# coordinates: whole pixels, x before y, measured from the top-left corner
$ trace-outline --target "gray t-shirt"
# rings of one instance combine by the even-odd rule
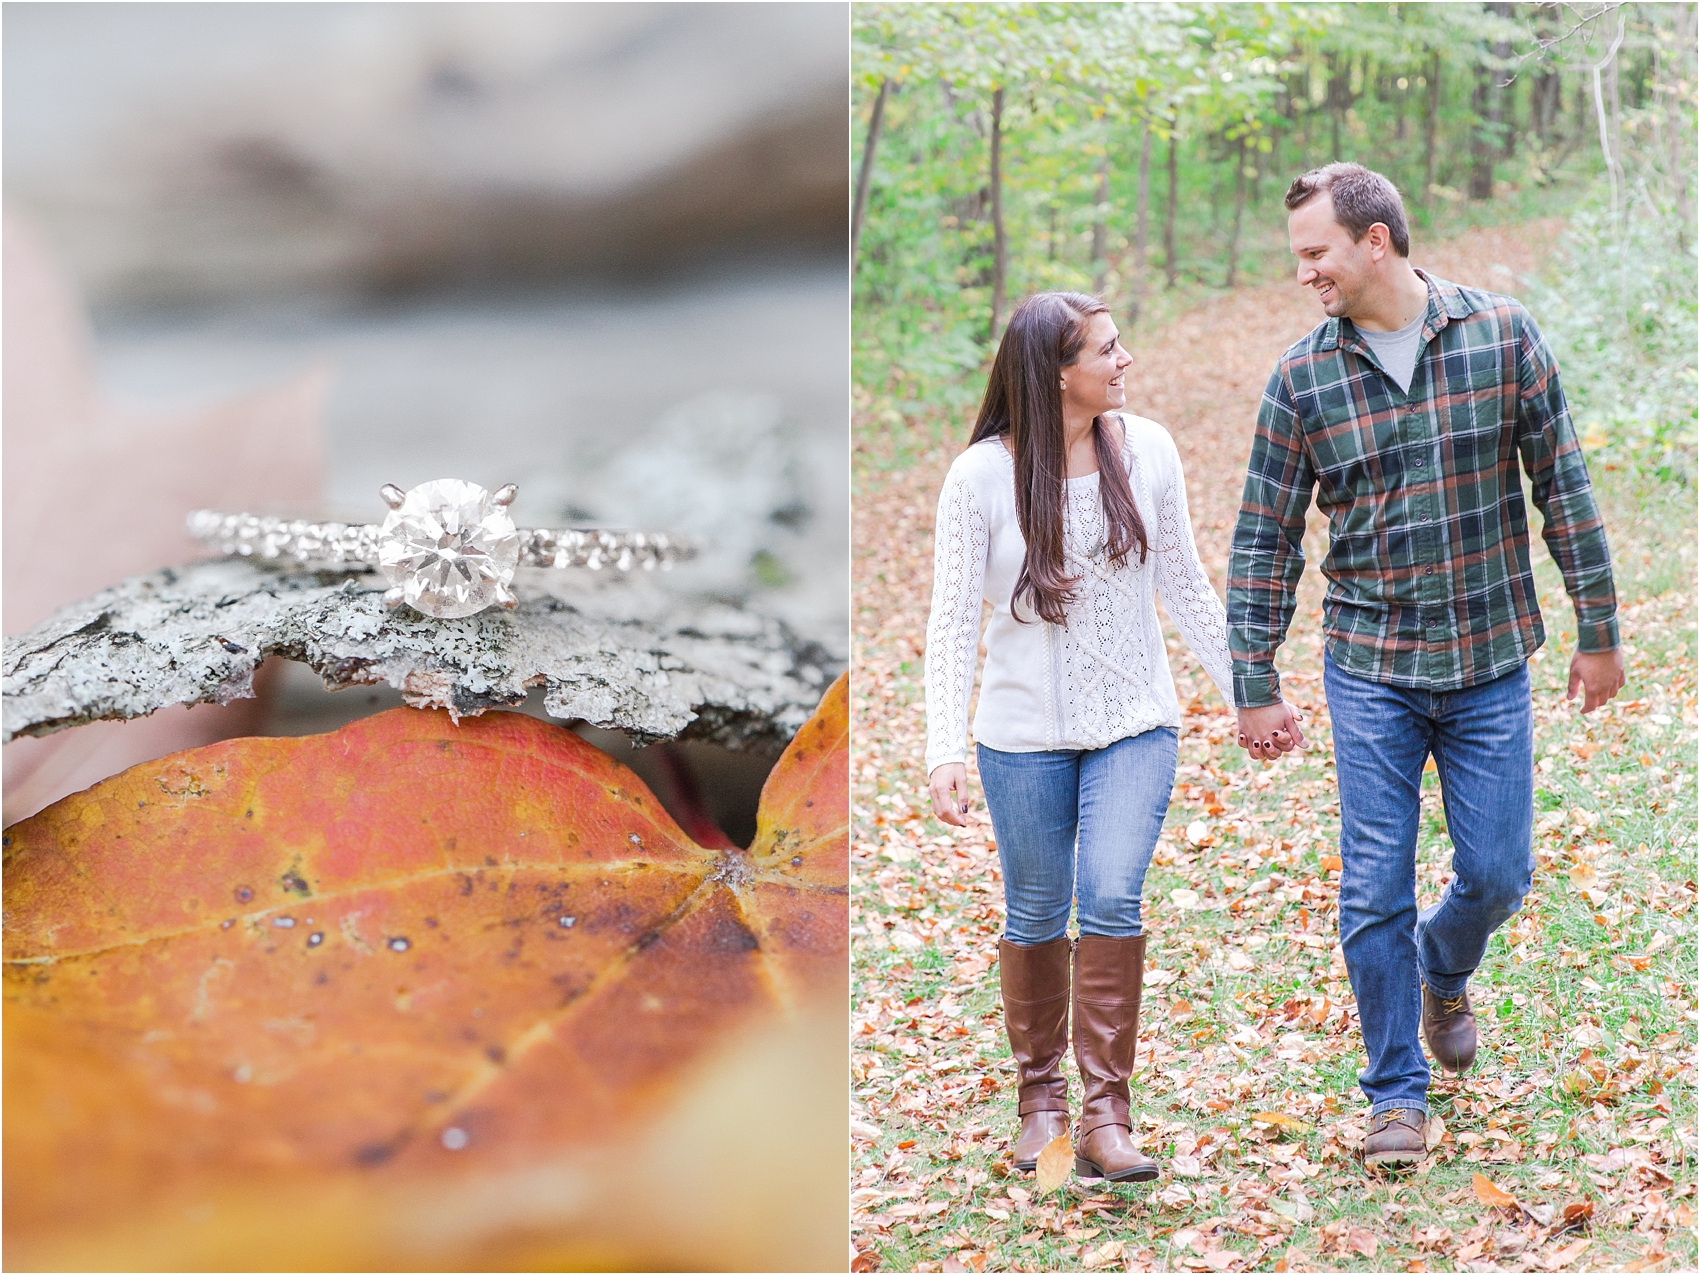
[[[1399,385],[1402,392],[1408,394],[1420,343],[1426,311],[1419,314],[1411,323],[1396,331],[1386,332],[1371,331],[1355,324],[1357,333],[1375,353],[1383,368]]]

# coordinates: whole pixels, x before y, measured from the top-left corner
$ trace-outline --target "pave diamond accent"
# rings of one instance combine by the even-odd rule
[[[598,571],[667,570],[696,556],[700,548],[691,538],[663,533],[586,528],[515,528],[496,496],[473,483],[442,479],[405,493],[386,487],[385,498],[401,501],[382,525],[318,522],[206,510],[195,511],[186,518],[190,535],[223,553],[281,563],[293,562],[315,570],[381,570],[394,587],[385,598],[386,606],[406,601],[424,614],[451,619],[513,602],[509,586],[517,566]]]
[[[484,487],[460,480],[444,478],[409,489],[401,505],[389,513],[380,528],[377,560],[381,574],[402,591],[404,600],[421,613],[439,618],[457,618],[477,613],[505,598],[519,561],[521,538],[510,516]]]

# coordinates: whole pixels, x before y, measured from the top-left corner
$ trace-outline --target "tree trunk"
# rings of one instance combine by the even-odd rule
[[[1509,157],[1514,149],[1514,133],[1506,120],[1507,90],[1501,87],[1503,72],[1499,66],[1477,65],[1471,106],[1477,119],[1472,134],[1472,167],[1469,185],[1469,197],[1474,200],[1487,200],[1493,197],[1494,166],[1497,160]],[[1510,56],[1510,45],[1502,41],[1497,41],[1483,51],[1498,60]],[[1511,17],[1512,4],[1497,0],[1486,7],[1500,17]]]
[[[883,114],[891,83],[887,77],[882,82],[873,106],[863,153],[859,167],[853,205],[852,224],[852,270],[854,271],[875,154],[883,125]]]
[[[1608,50],[1604,62],[1594,65],[1591,76],[1601,151],[1605,162],[1611,189],[1610,209],[1614,230],[1618,228],[1619,200],[1622,172],[1620,161],[1620,144],[1614,128],[1617,113],[1615,69],[1618,53],[1624,38],[1626,23],[1620,13],[1617,33]],[[1606,107],[1606,94],[1602,87],[1602,71],[1609,72],[1613,109],[1609,116]]]
[[[1237,275],[1237,259],[1243,215],[1246,199],[1246,138],[1241,138],[1237,152],[1235,206],[1229,248],[1226,281],[1225,286],[1229,289],[1236,287]]]
[[[1432,209],[1437,172],[1438,146],[1438,123],[1441,100],[1441,54],[1437,51],[1431,54],[1428,79],[1428,96],[1425,115],[1425,164],[1424,205]]]
[[[1005,90],[1000,86],[993,92],[990,144],[990,188],[994,241],[994,265],[989,332],[989,339],[996,340],[1000,331],[1006,296],[1007,274],[1007,248],[1001,190],[1001,127]]]
[[[1146,119],[1142,134],[1136,202],[1136,223],[1133,262],[1132,298],[1129,315],[1130,327],[1140,320],[1147,283],[1147,271],[1152,131],[1149,118]]]
[[[1096,207],[1092,235],[1092,261],[1094,274],[1092,290],[1095,295],[1102,295],[1108,272],[1107,248],[1108,244],[1107,208],[1109,197],[1109,168],[1107,151],[1100,156],[1097,167],[1097,182],[1095,196]]]
[[[1622,173],[1621,157],[1623,152],[1621,94],[1619,68],[1621,63],[1621,55],[1611,59],[1606,69],[1606,92],[1610,107],[1612,154],[1617,158],[1620,177]]]
[[[1549,146],[1553,136],[1555,115],[1553,90],[1557,87],[1558,76],[1554,73],[1543,71],[1534,77],[1531,93],[1531,129],[1539,146],[1544,150]]]
[[[1509,159],[1515,154],[1517,136],[1516,115],[1517,79],[1507,86],[1502,83],[1507,77],[1503,68],[1495,67],[1494,72],[1496,111],[1495,119],[1500,129],[1502,158]],[[1501,1],[1489,5],[1490,9],[1499,16],[1509,19],[1513,16],[1514,4]],[[1496,59],[1509,59],[1513,51],[1509,42],[1499,41],[1492,46],[1492,52]]]
[[[1473,200],[1487,200],[1492,198],[1494,163],[1498,153],[1497,138],[1492,126],[1497,122],[1497,96],[1493,83],[1495,71],[1479,64],[1475,69],[1475,80],[1472,92],[1472,111],[1475,117],[1471,135],[1472,164],[1468,187],[1469,197]]]
[[[1679,250],[1689,252],[1693,210],[1692,194],[1696,159],[1692,128],[1685,123],[1686,111],[1680,94],[1674,92],[1667,95],[1668,120],[1665,132],[1670,154],[1668,168],[1677,218]],[[1676,51],[1674,81],[1692,80],[1692,72],[1687,63],[1687,57],[1696,47],[1696,11],[1694,5],[1679,5],[1675,11]]]
[[[1178,173],[1178,138],[1176,126],[1172,123],[1169,138],[1167,172],[1168,178],[1164,230],[1166,288],[1171,290],[1175,287],[1177,279],[1177,267],[1175,247],[1175,226],[1177,207]]]
[[[1328,85],[1327,95],[1331,121],[1331,151],[1327,162],[1335,162],[1343,159],[1342,148],[1342,129],[1346,113],[1355,102],[1351,86],[1352,70],[1352,59],[1349,55],[1342,63],[1335,63],[1331,56],[1331,73]]]

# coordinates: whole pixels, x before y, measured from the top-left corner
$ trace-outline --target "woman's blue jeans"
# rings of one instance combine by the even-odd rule
[[[1077,899],[1080,934],[1130,938],[1141,933],[1140,910],[1143,881],[1168,809],[1177,760],[1178,732],[1161,726],[1099,749],[1006,753],[977,744],[978,767],[1001,862],[1007,914],[1005,936],[1013,944],[1030,945],[1052,941],[1066,933],[1072,903]]]
[[[1421,986],[1444,998],[1459,995],[1482,959],[1489,938],[1520,906],[1532,880],[1532,711],[1527,667],[1485,684],[1456,691],[1431,693],[1387,686],[1347,674],[1325,655],[1324,677],[1340,796],[1342,868],[1339,915],[1342,950],[1355,997],[1368,1058],[1359,1082],[1375,1113],[1397,1107],[1425,1111],[1429,1072],[1420,1041]],[[1438,903],[1417,914],[1415,872],[1422,772],[1431,753],[1437,767],[1447,828],[1454,847],[1451,878]]]

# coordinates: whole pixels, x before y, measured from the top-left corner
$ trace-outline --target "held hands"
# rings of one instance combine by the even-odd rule
[[[1304,746],[1304,738],[1300,724],[1303,715],[1282,700],[1275,704],[1262,707],[1238,709],[1238,742],[1255,761],[1274,761],[1282,754]]]
[[[1625,671],[1621,647],[1605,652],[1585,653],[1578,650],[1571,661],[1566,701],[1574,700],[1580,687],[1585,691],[1581,712],[1586,714],[1606,703],[1626,684]]]
[[[965,815],[969,807],[966,765],[959,762],[940,765],[932,771],[929,777],[929,788],[934,816],[942,822],[957,827],[966,827]]]

